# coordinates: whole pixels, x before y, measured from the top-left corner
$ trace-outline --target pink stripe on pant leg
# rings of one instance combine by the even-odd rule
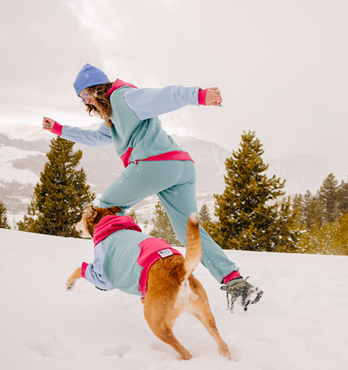
[[[241,276],[239,272],[240,271],[234,271],[230,273],[230,274],[223,278],[223,283],[225,284],[230,281],[233,280],[238,277]]]

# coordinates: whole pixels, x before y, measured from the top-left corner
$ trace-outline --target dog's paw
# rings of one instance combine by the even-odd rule
[[[68,285],[67,283],[66,288],[66,290],[69,291],[73,290],[74,287],[76,283],[76,281],[73,282]]]
[[[227,358],[230,362],[232,359],[231,354],[227,346],[227,344],[225,348],[225,345],[223,348],[219,348],[219,352],[222,356]]]
[[[180,358],[180,360],[188,360],[192,359],[192,354],[186,350],[184,349],[185,350],[181,353]]]

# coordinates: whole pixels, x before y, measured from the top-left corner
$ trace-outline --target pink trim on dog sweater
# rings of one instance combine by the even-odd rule
[[[55,121],[53,126],[51,130],[52,133],[55,134],[59,135],[60,136],[62,135],[62,131],[63,125],[60,124]]]
[[[198,93],[198,101],[200,105],[206,105],[206,99],[207,89],[203,89],[205,90],[200,89]]]
[[[148,274],[151,267],[155,262],[162,258],[158,252],[168,248],[174,255],[182,255],[180,252],[172,248],[169,243],[162,239],[156,238],[149,238],[142,241],[139,245],[141,249],[140,254],[137,261],[138,264],[143,267],[139,281],[139,289],[140,293],[144,296],[146,295],[147,289]]]
[[[83,262],[81,268],[81,277],[86,279],[86,275],[85,275],[88,264],[89,263]]]
[[[107,95],[110,96],[112,93],[113,92],[118,89],[125,86],[132,87],[138,89],[136,86],[130,83],[125,82],[119,79],[116,79],[116,80],[110,90],[109,90]]]
[[[238,277],[241,276],[239,272],[240,271],[234,271],[230,273],[230,274],[223,278],[223,284],[225,284],[230,281],[233,280]]]
[[[122,229],[127,229],[142,232],[141,228],[136,224],[132,218],[128,216],[123,216],[109,215],[102,218],[95,230],[93,237],[94,245],[95,246],[104,239],[111,234],[116,231]]]

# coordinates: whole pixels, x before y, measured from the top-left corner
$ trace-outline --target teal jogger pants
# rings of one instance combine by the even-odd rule
[[[139,161],[138,164],[131,163],[123,172],[106,190],[103,194],[100,200],[100,207],[105,208],[115,206],[120,206],[124,211],[145,198],[155,194],[157,194],[167,213],[175,233],[181,243],[186,247],[186,235],[187,221],[190,214],[194,212],[198,214],[195,183],[196,181],[196,170],[193,161],[174,161]],[[224,252],[205,231],[200,225],[200,233],[202,248],[202,263],[219,283],[222,283],[224,277],[234,271],[239,270],[233,262],[229,260]]]

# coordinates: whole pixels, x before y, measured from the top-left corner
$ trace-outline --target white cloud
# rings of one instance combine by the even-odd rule
[[[92,40],[90,31],[82,26],[80,22],[69,6],[67,2],[63,0],[50,1],[44,0],[1,1],[0,18],[0,46],[2,55],[0,72],[1,78],[0,100],[2,104],[1,116],[30,116],[38,114],[40,110],[46,110],[59,106],[63,110],[69,110],[73,109],[72,99],[74,95],[72,84],[79,69],[87,62],[100,64],[99,52]]]

